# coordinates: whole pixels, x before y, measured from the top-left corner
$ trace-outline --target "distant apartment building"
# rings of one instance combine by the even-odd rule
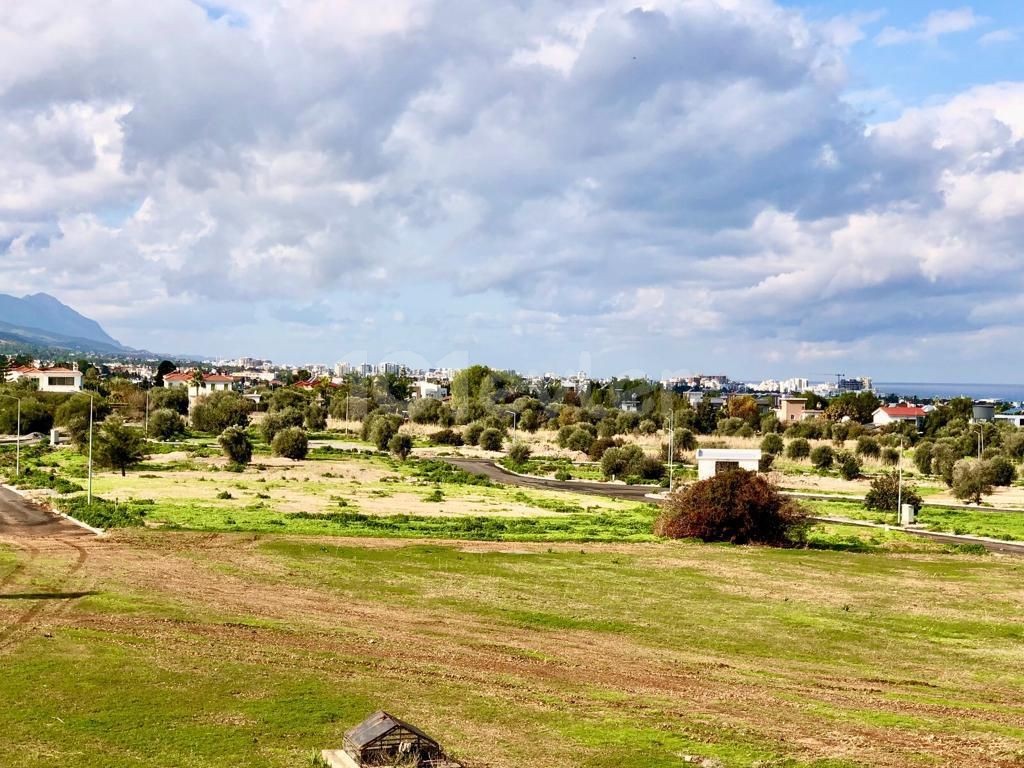
[[[784,380],[764,380],[757,384],[751,384],[750,388],[757,392],[765,392],[785,394],[804,392],[808,390],[809,386],[809,381],[805,378],[791,378]]]
[[[441,400],[447,397],[449,393],[448,387],[442,384],[425,380],[419,380],[413,383],[413,395],[418,398],[425,399],[436,399]]]
[[[856,378],[840,378],[837,383],[837,389],[839,393],[853,392],[872,391],[873,387],[873,380],[869,377],[860,377]]]
[[[806,407],[807,402],[805,398],[799,397],[782,397],[779,402],[779,406],[775,409],[775,413],[779,421],[783,423],[789,423],[802,421],[819,417],[823,415],[823,411],[812,409]]]

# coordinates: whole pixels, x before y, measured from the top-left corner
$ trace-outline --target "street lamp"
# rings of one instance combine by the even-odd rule
[[[674,425],[675,417],[674,401],[670,400],[670,414],[669,437],[668,463],[669,467],[669,493],[672,493],[674,480],[674,435],[675,429]]]
[[[978,430],[977,436],[978,450],[978,459],[981,460],[982,458],[984,446],[984,424],[977,424]]]
[[[94,396],[90,393],[89,429],[88,471],[88,484],[87,503],[89,507],[92,503],[93,481],[93,408]]]
[[[506,410],[504,413],[513,415],[513,432],[515,433],[517,429],[516,424],[517,417],[518,415],[516,411],[510,410]]]
[[[21,431],[21,399],[12,395],[0,395],[0,397],[16,400],[17,404],[17,426],[16,449],[16,477],[20,477],[20,453]]]
[[[901,434],[900,441],[900,451],[898,463],[898,492],[897,515],[897,524],[902,524],[903,517],[902,504],[902,485],[903,463],[904,438]]]

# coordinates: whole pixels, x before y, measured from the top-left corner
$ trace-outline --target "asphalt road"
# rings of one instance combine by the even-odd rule
[[[89,531],[29,502],[17,494],[5,488],[0,487],[0,537],[19,538],[33,538],[56,537],[63,539],[72,538],[89,537],[93,535]]]
[[[496,482],[516,486],[574,492],[649,503],[659,503],[654,500],[646,498],[646,494],[651,493],[653,489],[649,487],[628,486],[608,483],[573,481],[562,481],[546,478],[526,477],[508,472],[491,461],[484,459],[462,458],[447,458],[446,461],[466,471],[485,476]],[[1024,545],[1004,542],[988,541],[975,538],[915,529],[899,529],[906,533],[939,542],[957,545],[978,543],[990,551],[1020,556],[1024,556]]]
[[[508,472],[490,460],[467,458],[445,458],[447,462],[474,474],[485,476],[498,483],[526,487],[565,491],[651,503],[651,499],[646,499],[646,494],[659,490],[648,486],[632,486],[597,482],[575,481],[562,481],[546,478],[526,477]]]

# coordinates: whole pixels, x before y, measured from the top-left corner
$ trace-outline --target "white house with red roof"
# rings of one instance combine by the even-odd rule
[[[186,388],[191,399],[211,394],[220,391],[228,391],[234,388],[235,378],[229,375],[213,373],[203,373],[201,385],[195,381],[194,371],[175,371],[164,376],[164,388]]]
[[[877,426],[884,426],[895,423],[906,422],[918,425],[928,416],[926,411],[923,407],[904,404],[890,406],[884,406],[875,410],[872,415],[873,424]]]
[[[74,393],[82,391],[83,374],[76,366],[72,368],[56,367],[48,367],[20,366],[9,371],[8,376],[11,381],[16,381],[23,378],[28,379],[34,379],[37,383],[38,392]]]

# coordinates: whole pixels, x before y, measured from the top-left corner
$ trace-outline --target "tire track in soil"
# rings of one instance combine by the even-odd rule
[[[38,557],[39,551],[38,547],[26,542],[19,542],[13,545],[28,553],[28,560],[20,560],[10,572],[0,580],[0,590],[12,583],[20,573],[24,571],[28,565]]]
[[[57,614],[67,610],[76,597],[69,597],[61,600],[47,599],[38,599],[23,613],[12,622],[0,630],[0,653],[7,652],[17,645],[22,631],[27,629],[32,622],[45,612]],[[55,592],[59,593],[67,584],[84,566],[89,556],[88,551],[82,546],[66,539],[51,539],[55,542],[75,550],[75,561],[58,583]],[[5,586],[30,563],[38,557],[40,550],[34,545],[19,541],[18,545],[30,552],[29,561],[23,561],[0,583],[0,587]],[[51,605],[53,610],[46,611]]]

